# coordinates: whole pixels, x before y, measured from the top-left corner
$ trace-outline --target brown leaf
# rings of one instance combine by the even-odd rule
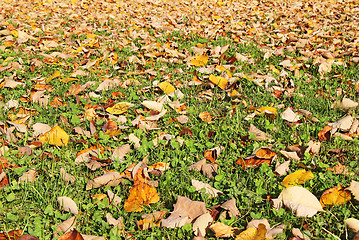
[[[4,232],[0,232],[0,240],[17,240],[21,234],[22,234],[23,230],[11,230],[13,231]]]
[[[331,136],[331,132],[330,131],[334,128],[328,125],[326,126],[325,126],[323,130],[321,130],[318,134],[319,140],[320,142],[325,141],[330,141]]]
[[[71,230],[71,231],[64,234],[60,236],[59,240],[84,240],[84,239],[80,233],[75,229],[73,230]]]

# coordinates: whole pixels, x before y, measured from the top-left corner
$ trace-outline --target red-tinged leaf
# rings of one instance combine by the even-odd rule
[[[60,236],[61,237],[57,240],[84,240],[84,239],[80,233],[75,229],[73,230],[68,232]]]
[[[244,160],[241,158],[238,159],[236,163],[241,165],[243,167],[241,168],[251,167],[255,167],[259,166],[264,163],[266,162],[269,166],[272,160],[271,159],[267,159],[259,158],[255,156],[252,157],[246,158]]]
[[[17,240],[21,235],[23,231],[24,230],[11,230],[13,231],[4,232],[0,232],[0,240]]]
[[[325,126],[323,130],[322,130],[318,133],[319,141],[330,141],[331,135],[331,131],[333,128],[333,127],[328,125],[326,126]]]
[[[183,130],[179,132],[179,135],[187,135],[191,137],[193,136],[193,135],[192,131],[188,128],[184,128]]]

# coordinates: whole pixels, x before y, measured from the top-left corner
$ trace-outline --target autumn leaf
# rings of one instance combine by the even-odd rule
[[[286,176],[283,180],[281,184],[283,186],[287,187],[294,186],[302,184],[307,181],[314,178],[314,176],[312,172],[308,171],[308,172],[304,169],[300,169],[302,170],[298,170]]]
[[[165,94],[169,94],[175,91],[176,90],[169,82],[165,81],[160,83],[159,82],[158,86]]]
[[[200,55],[195,57],[190,61],[190,64],[198,67],[206,65],[208,61],[208,56],[204,55]]]
[[[55,126],[49,131],[41,135],[39,138],[40,141],[46,143],[46,142],[50,144],[50,145],[54,145],[58,146],[67,145],[69,140],[69,135],[62,129],[58,126]]]
[[[252,227],[249,228],[242,232],[238,235],[236,236],[235,240],[263,240],[267,239],[265,238],[267,231],[266,227],[263,223],[259,224],[258,228]]]
[[[228,82],[228,80],[222,77],[216,76],[215,77],[212,73],[209,78],[209,79],[211,82],[219,87],[224,90],[225,89]]]
[[[54,79],[60,76],[61,75],[60,71],[56,70],[53,74],[53,75],[47,78],[46,81],[48,83]]]
[[[329,141],[331,137],[331,133],[330,131],[334,128],[328,125],[326,126],[325,126],[323,130],[322,130],[318,133],[319,141]]]
[[[143,206],[158,202],[159,201],[159,197],[155,188],[150,185],[146,184],[147,183],[140,182],[132,188],[130,190],[128,199],[125,200],[124,207],[125,211],[130,212],[139,212],[143,210]]]
[[[326,190],[322,195],[320,199],[320,203],[321,203],[323,207],[331,205],[339,205],[344,204],[349,201],[351,200],[351,195],[349,191],[350,190],[346,190],[340,185]]]
[[[121,102],[114,105],[115,106],[109,107],[107,108],[106,111],[112,114],[116,114],[117,115],[125,113],[132,104],[127,102]]]
[[[212,122],[212,118],[211,114],[206,111],[202,112],[199,114],[200,119],[205,122],[207,123],[211,123]]]

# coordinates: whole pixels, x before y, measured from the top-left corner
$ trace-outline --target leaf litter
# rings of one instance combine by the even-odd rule
[[[307,184],[318,183],[321,173],[315,175],[305,170],[296,170],[297,162],[306,167],[308,157],[318,165],[315,171],[330,172],[349,177],[354,174],[343,159],[343,153],[331,156],[338,158],[334,165],[327,159],[319,160],[333,141],[357,141],[359,122],[356,116],[358,83],[338,72],[340,68],[349,68],[358,64],[358,43],[356,31],[357,18],[351,18],[358,12],[353,1],[332,2],[328,1],[250,1],[245,4],[237,1],[194,1],[190,11],[187,2],[175,1],[150,3],[137,0],[127,2],[90,0],[36,1],[20,0],[16,4],[7,0],[0,3],[0,69],[1,107],[5,111],[0,123],[1,139],[1,155],[10,159],[10,163],[2,159],[0,167],[0,187],[6,193],[0,200],[1,207],[19,201],[11,192],[25,186],[37,184],[46,176],[52,179],[58,177],[66,187],[81,187],[65,196],[57,192],[52,204],[56,210],[67,211],[78,216],[90,214],[81,202],[86,195],[81,188],[103,197],[97,204],[107,198],[112,207],[130,212],[141,212],[170,206],[177,200],[172,214],[165,219],[165,213],[155,219],[139,219],[136,226],[143,231],[151,226],[177,228],[191,223],[195,237],[207,237],[210,228],[217,237],[233,236],[237,239],[269,239],[270,225],[264,221],[243,231],[245,221],[240,219],[232,227],[220,222],[213,223],[207,208],[214,201],[227,200],[219,207],[232,219],[237,219],[246,208],[236,200],[249,198],[259,204],[257,197],[274,191],[263,192],[259,179],[253,179],[258,185],[255,197],[250,190],[247,197],[233,193],[224,173],[236,171],[264,171],[269,166],[271,178],[278,180],[279,202],[293,211],[296,216],[310,217],[330,205],[345,205],[353,197],[358,201],[358,188],[354,180],[335,187],[327,185],[320,188],[323,194],[319,202]],[[174,192],[165,198],[166,172],[179,171],[176,159],[162,158],[169,149],[186,151],[186,162],[181,164],[181,168],[198,171],[187,183],[197,190],[187,193],[191,198],[181,197],[182,191],[170,190]],[[326,99],[332,109],[331,116],[322,117],[319,109],[306,103],[302,105],[295,100],[303,97],[299,80],[309,85],[318,80],[329,81],[334,80],[343,84],[335,89],[336,96],[321,89],[315,89],[317,99]],[[59,216],[57,212],[51,223],[57,226],[53,232],[47,230],[47,237],[54,234],[61,239],[104,239],[100,237],[81,234],[92,222],[79,221],[78,231],[74,229],[76,217],[68,215]],[[201,130],[229,127],[222,120],[227,117],[234,118],[239,111],[244,117],[228,135],[228,142],[218,142],[217,135],[204,144],[194,123],[199,118],[202,122]],[[138,234],[122,226],[123,219],[112,208],[103,208],[109,225],[123,230],[122,234]],[[258,44],[259,58],[249,51],[240,51],[238,45],[248,43]],[[2,233],[1,237],[21,239],[22,229]],[[54,163],[66,162],[60,170],[43,169],[48,160]],[[15,214],[3,214],[7,226],[15,229]],[[297,136],[301,124],[312,130],[309,136]],[[224,108],[207,107],[207,102],[213,100],[228,105]],[[268,93],[274,101],[261,103],[256,100]],[[204,108],[193,106],[192,98],[204,101]],[[246,95],[252,87],[256,85],[255,97],[249,100]],[[232,40],[231,44],[213,44],[220,38]],[[262,70],[246,70],[260,63],[266,64]],[[296,150],[287,150],[283,144],[299,144]],[[192,35],[203,37],[207,42],[193,42]],[[249,129],[247,139],[235,135]],[[156,149],[159,159],[148,152],[146,148]],[[278,134],[283,132],[289,136],[278,140]],[[280,121],[287,125],[292,132],[287,133]],[[350,229],[358,229],[349,221],[345,220]],[[110,212],[116,215],[118,223],[114,224]],[[213,200],[206,199],[206,194],[200,195],[202,188]],[[294,230],[293,236],[303,238]],[[169,69],[170,64],[177,64],[174,69]],[[79,208],[70,196],[80,203]],[[174,36],[180,29],[181,37]],[[198,162],[197,156],[205,156]],[[103,232],[108,238],[109,232]]]

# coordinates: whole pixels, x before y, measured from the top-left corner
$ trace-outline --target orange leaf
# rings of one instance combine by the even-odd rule
[[[255,153],[255,156],[259,158],[269,159],[273,159],[273,157],[277,155],[276,153],[267,147],[263,147],[259,148]]]
[[[320,202],[323,207],[331,205],[339,205],[344,204],[349,201],[351,200],[351,196],[350,191],[346,190],[345,191],[341,185],[334,187],[326,190],[322,195],[320,199]]]
[[[55,97],[50,103],[50,105],[54,107],[63,106],[67,106],[67,104],[62,102],[61,97]]]
[[[13,240],[18,239],[21,235],[23,231],[24,230],[11,230],[13,231],[5,232],[1,232],[0,235],[0,240]]]
[[[159,201],[159,197],[155,188],[150,185],[141,182],[133,187],[130,191],[129,197],[125,201],[124,205],[124,209],[128,212],[139,212],[143,210],[143,206],[145,205],[149,205],[151,203],[155,203]]]
[[[61,79],[60,81],[66,83],[67,83],[71,81],[79,81],[79,79],[70,77],[66,77],[68,78]]]
[[[138,221],[136,221],[137,225],[138,226],[140,230],[144,230],[157,226],[159,227],[160,225],[160,223],[156,223],[148,219],[142,219]]]
[[[84,240],[84,239],[80,233],[75,229],[62,235],[60,237],[58,240]]]
[[[266,162],[269,166],[272,160],[271,159],[267,159],[259,158],[255,156],[251,156],[253,157],[248,157],[243,160],[242,158],[239,158],[236,163],[241,165],[243,167],[241,168],[251,167],[255,167],[260,165]]]
[[[323,130],[322,130],[318,133],[319,141],[330,141],[331,136],[331,132],[330,132],[333,128],[334,127],[328,125],[326,126],[325,126]]]
[[[39,137],[39,140],[43,142],[47,142],[51,145],[62,146],[62,145],[66,145],[68,144],[69,136],[65,131],[58,126],[55,126],[49,131],[43,134]]]
[[[53,75],[46,79],[46,81],[47,83],[56,78],[60,76],[62,74],[57,70],[56,70]]]
[[[202,112],[199,114],[199,116],[201,119],[202,120],[207,123],[211,123],[212,122],[212,118],[211,114],[206,111]]]

